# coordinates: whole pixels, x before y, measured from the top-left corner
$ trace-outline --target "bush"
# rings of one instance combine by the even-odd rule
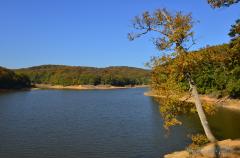
[[[240,96],[240,80],[230,80],[227,85],[227,90],[230,96],[230,97],[235,98],[239,98]]]
[[[191,135],[190,137],[192,141],[192,142],[193,143],[188,146],[189,150],[195,150],[204,145],[208,143],[209,143],[209,141],[207,137],[205,135],[201,134],[197,134],[195,135]]]

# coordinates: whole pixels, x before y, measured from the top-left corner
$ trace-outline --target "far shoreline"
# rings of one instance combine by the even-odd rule
[[[127,86],[120,86],[104,85],[95,85],[97,86],[91,85],[74,85],[68,86],[58,85],[42,84],[35,84],[33,88],[32,87],[33,91],[35,89],[57,89],[62,90],[60,89],[67,90],[103,90],[120,89],[137,88],[141,88],[150,87],[147,85],[139,85],[129,86],[131,85]]]

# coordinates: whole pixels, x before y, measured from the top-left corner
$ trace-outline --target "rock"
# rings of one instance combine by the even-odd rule
[[[179,152],[175,152],[171,154],[165,155],[164,158],[188,158],[190,156],[189,152],[185,151],[181,151]]]
[[[226,139],[228,140],[219,141],[215,143],[210,143],[204,146],[198,150],[194,151],[191,153],[190,153],[187,151],[174,152],[174,153],[163,156],[166,158],[217,158],[215,157],[224,158],[236,158],[240,157],[240,140],[236,140]]]

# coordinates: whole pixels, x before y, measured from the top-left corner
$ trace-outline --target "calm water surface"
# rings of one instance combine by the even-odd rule
[[[187,136],[188,133],[194,133],[202,131],[198,118],[194,115],[180,116],[185,125],[172,128],[170,135],[166,133],[162,126],[163,122],[160,114],[158,105],[151,97],[147,97],[142,94],[148,89],[144,88],[136,89],[106,90],[89,90],[83,91],[61,90],[40,90],[0,93],[0,158],[154,158],[161,157],[165,154],[177,150],[182,150],[191,142]],[[210,118],[211,125],[215,133],[219,139],[240,137],[240,114],[236,112],[220,109],[215,116]]]

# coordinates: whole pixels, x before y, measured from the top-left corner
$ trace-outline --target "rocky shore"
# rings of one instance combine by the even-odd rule
[[[235,158],[240,157],[240,140],[236,140],[226,139],[228,140],[219,141],[215,143],[210,143],[202,147],[197,150],[191,151],[190,149],[189,151],[187,150],[176,152],[169,154],[165,155],[164,158]]]

